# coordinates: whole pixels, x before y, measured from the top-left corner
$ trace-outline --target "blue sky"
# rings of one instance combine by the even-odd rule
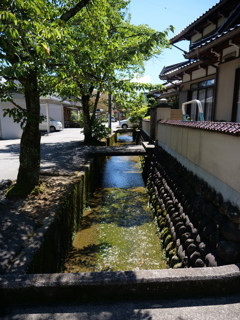
[[[169,34],[169,39],[181,31],[218,2],[217,0],[171,0],[167,1],[159,0],[132,0],[129,6],[129,12],[131,15],[131,23],[136,25],[145,24],[158,31],[164,31],[169,25],[173,25],[175,28],[175,32]],[[173,47],[172,49],[165,49],[161,55],[157,59],[153,58],[144,64],[146,70],[144,75],[140,82],[149,82],[155,84],[163,83],[158,76],[163,67],[169,65],[184,61],[183,53],[179,50]],[[188,50],[189,42],[185,41],[176,44],[183,49]]]

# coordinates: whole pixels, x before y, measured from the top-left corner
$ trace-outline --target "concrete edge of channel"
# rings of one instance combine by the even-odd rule
[[[4,305],[22,303],[35,303],[74,302],[116,300],[144,299],[161,298],[167,299],[176,298],[186,298],[228,295],[239,293],[240,289],[240,264],[210,268],[171,269],[153,270],[113,272],[99,272],[74,274],[66,273],[11,275],[4,275],[0,276],[0,291],[1,301]]]

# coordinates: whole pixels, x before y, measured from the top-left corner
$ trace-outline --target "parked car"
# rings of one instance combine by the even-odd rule
[[[130,128],[139,127],[139,122],[134,121],[133,123],[131,120],[131,118],[130,118],[123,120],[119,121],[119,124],[121,128],[125,129]]]
[[[111,121],[113,122],[117,122],[116,121],[115,117],[111,117]]]
[[[59,131],[63,129],[62,124],[60,121],[57,121],[50,117],[50,132],[52,132]],[[39,125],[39,130],[42,131],[47,131],[47,123],[46,119],[41,123]]]

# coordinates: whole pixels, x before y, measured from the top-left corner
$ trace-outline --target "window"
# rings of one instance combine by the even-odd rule
[[[204,119],[207,121],[211,121],[213,117],[213,111],[214,93],[214,89],[215,79],[210,79],[208,80],[202,81],[191,85],[191,100],[196,99],[200,101],[202,105],[204,114]],[[197,121],[198,119],[198,109],[196,104],[192,104],[188,109],[189,110],[187,111],[190,116],[191,120]]]

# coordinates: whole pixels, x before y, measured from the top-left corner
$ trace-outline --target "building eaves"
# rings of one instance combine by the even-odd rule
[[[173,71],[177,70],[189,64],[189,60],[188,60],[172,65],[168,66],[164,66],[164,67],[160,73],[159,76],[160,79],[164,80],[163,76],[172,72]]]
[[[208,18],[208,16],[220,6],[230,0],[221,0],[212,7],[200,16],[189,25],[172,38],[170,39],[170,43],[173,44],[180,41],[185,39],[184,35],[189,31],[195,27],[195,25],[199,24],[203,20]]]
[[[68,101],[64,101],[60,98],[55,96],[47,95],[49,96],[41,96],[40,99],[40,103],[51,103],[61,105],[70,105],[72,104]]]
[[[197,50],[198,56],[199,54],[201,49],[205,51],[205,50],[210,49],[207,47],[212,47],[214,43],[215,44],[218,44],[227,40],[233,39],[232,38],[232,37],[239,34],[240,36],[240,24],[238,24],[233,27],[226,30],[220,34],[215,34],[211,37],[209,37],[206,41],[206,39],[202,41],[185,55],[185,57],[191,59],[195,54]]]
[[[163,75],[162,71],[160,75],[159,74],[160,79],[165,80],[172,79],[176,76],[181,72],[187,71],[190,68],[195,67],[199,67],[197,66],[203,62],[199,60],[195,60],[197,61],[190,62],[188,61],[183,65],[177,68],[169,70],[169,71],[164,73]]]
[[[179,68],[187,64],[188,62],[189,61],[185,61],[172,65],[168,66],[164,66],[164,67],[161,72],[161,73],[165,73],[164,74],[172,70],[176,70],[174,69]]]
[[[167,89],[178,86],[181,84],[182,84],[182,80],[173,80],[175,81],[170,82],[172,83],[168,82],[165,84],[163,84],[165,87]]]

